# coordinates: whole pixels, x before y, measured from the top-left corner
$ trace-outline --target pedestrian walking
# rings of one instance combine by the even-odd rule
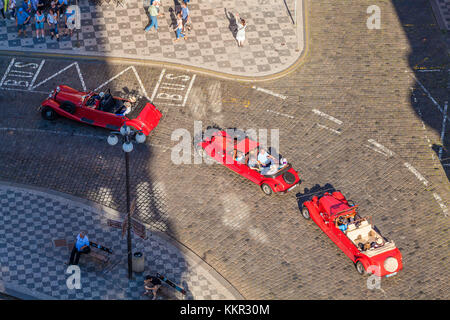
[[[22,7],[30,16],[32,12],[32,9],[31,0],[24,0],[22,4]]]
[[[58,14],[51,8],[47,16],[47,22],[50,27],[51,36],[51,40],[52,39],[56,36],[57,41],[59,41],[58,27]]]
[[[64,35],[72,37],[73,33],[73,31],[75,28],[76,10],[72,7],[74,6],[69,6],[71,7],[67,8],[65,14],[64,13],[65,19],[65,31]]]
[[[5,12],[5,5],[4,0],[0,0],[0,11],[3,17],[3,19],[6,19]]]
[[[174,42],[176,42],[182,38],[185,40],[187,39],[187,35],[186,37],[182,32],[183,28],[183,24],[182,15],[180,11],[177,15],[177,25],[175,29],[172,31],[176,31],[176,39],[174,39]]]
[[[86,233],[82,231],[78,234],[76,242],[72,250],[70,258],[69,265],[77,265],[81,254],[89,254],[91,250],[90,247],[90,243]]]
[[[241,47],[244,45],[245,37],[245,32],[247,25],[245,20],[241,18],[240,18],[238,13],[236,13],[237,27],[236,39],[238,43],[238,46]]]
[[[37,12],[39,0],[30,0],[31,7],[32,9],[32,13],[35,14]]]
[[[59,11],[57,6],[58,2],[58,0],[51,0],[50,3],[50,9],[52,9],[56,14],[57,12],[57,17],[59,21]]]
[[[40,33],[42,38],[46,37],[44,35],[44,26],[45,16],[42,12],[42,10],[38,9],[34,17],[35,18],[36,34],[36,38],[39,39],[40,37]]]
[[[183,21],[183,33],[187,32],[186,31],[186,30],[190,31],[191,27],[191,22],[189,9],[187,5],[186,1],[183,1],[181,6],[182,6],[181,12]]]
[[[20,36],[22,32],[25,37],[26,35],[26,25],[29,21],[30,19],[30,15],[21,7],[20,6],[16,15],[16,25],[18,29],[18,36]]]
[[[11,20],[15,20],[16,18],[16,0],[9,0],[9,7],[8,5],[10,17]]]
[[[151,4],[148,9],[148,12],[150,16],[150,23],[145,29],[146,32],[150,31],[150,30],[153,26],[157,32],[158,26],[157,16],[158,14],[157,9],[154,4]]]
[[[46,5],[47,7],[46,1],[48,0],[38,0],[37,7],[39,11],[40,9],[43,13],[44,10],[46,10]]]
[[[3,19],[6,19],[5,12],[5,5],[4,0],[0,0],[0,11],[3,17]]]
[[[151,6],[153,4],[156,8],[158,13],[158,17],[161,17],[165,15],[162,12],[162,4],[161,0],[151,0],[150,3]]]
[[[58,18],[62,16],[65,12],[68,5],[68,0],[60,0],[56,1],[58,2],[57,6],[59,11],[58,16]]]
[[[147,295],[151,293],[152,293],[153,297],[152,301],[153,300],[156,300],[156,294],[158,290],[161,286],[161,282],[157,277],[147,276],[146,276],[144,281],[144,285],[145,291],[143,294],[143,295]]]

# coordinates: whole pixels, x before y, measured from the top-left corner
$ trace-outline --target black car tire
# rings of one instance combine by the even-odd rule
[[[304,218],[308,220],[309,218],[310,220],[310,214],[308,208],[305,206],[303,206],[302,211],[301,213]]]
[[[263,183],[261,186],[261,188],[264,193],[264,194],[269,195],[271,195],[273,192],[272,188],[267,184]]]
[[[58,116],[58,114],[51,108],[47,106],[44,106],[41,111],[41,115],[45,120],[49,120],[50,121],[55,120]]]
[[[357,261],[355,265],[356,269],[356,271],[361,275],[363,275],[367,272],[366,271],[361,261]]]

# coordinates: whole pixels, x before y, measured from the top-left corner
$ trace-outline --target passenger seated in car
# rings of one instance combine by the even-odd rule
[[[245,164],[245,156],[243,152],[239,151],[238,152],[235,148],[233,151],[233,159],[238,162],[244,164]]]
[[[257,159],[260,166],[265,167],[269,167],[273,164],[277,163],[277,162],[276,158],[271,155],[267,153],[265,148],[261,148],[258,155]]]
[[[104,92],[100,92],[99,94],[94,95],[90,98],[86,104],[86,106],[93,106],[97,107],[104,96]]]
[[[337,227],[343,232],[345,232],[347,230],[348,226],[348,222],[347,220],[349,219],[343,218],[342,216],[338,218],[336,222]]]
[[[248,164],[249,168],[253,170],[260,171],[260,168],[257,160],[256,153],[253,149],[251,152],[250,150]]]

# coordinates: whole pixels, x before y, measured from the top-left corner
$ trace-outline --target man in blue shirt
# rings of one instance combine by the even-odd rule
[[[23,31],[24,36],[26,36],[26,25],[29,21],[30,20],[30,16],[22,7],[20,8],[19,8],[17,13],[16,16],[16,25],[18,29],[18,37]]]
[[[77,237],[77,240],[72,250],[69,264],[72,265],[74,264],[77,265],[81,254],[89,254],[91,250],[90,249],[89,244],[90,246],[89,240],[85,232],[81,231]]]
[[[183,1],[181,5],[182,7],[181,11],[182,15],[183,23],[183,34],[186,30],[190,31],[191,27],[191,22],[189,10],[187,6],[187,1]]]

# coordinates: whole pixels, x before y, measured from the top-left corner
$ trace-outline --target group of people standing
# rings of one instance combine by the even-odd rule
[[[22,6],[17,6],[16,0],[0,0],[0,4],[2,9],[1,13],[6,20],[5,9],[5,2],[8,9],[9,17],[11,20],[15,20],[18,31],[18,36],[26,36],[27,26],[34,22],[35,26],[36,34],[37,39],[45,37],[45,22],[47,22],[50,31],[51,39],[59,40],[58,22],[63,18],[65,29],[62,35],[68,35],[72,36],[75,25],[75,10],[67,11],[69,0],[23,0]]]
[[[181,9],[176,14],[176,23],[173,29],[176,33],[176,39],[174,39],[174,43],[175,42],[181,39],[187,39],[186,30],[190,31],[191,25],[191,21],[190,14],[188,6],[189,0],[185,0],[181,2]],[[146,32],[150,31],[154,27],[157,32],[158,28],[158,17],[163,17],[161,0],[150,0],[150,6],[148,7],[148,11],[150,18],[150,23],[145,29]]]

